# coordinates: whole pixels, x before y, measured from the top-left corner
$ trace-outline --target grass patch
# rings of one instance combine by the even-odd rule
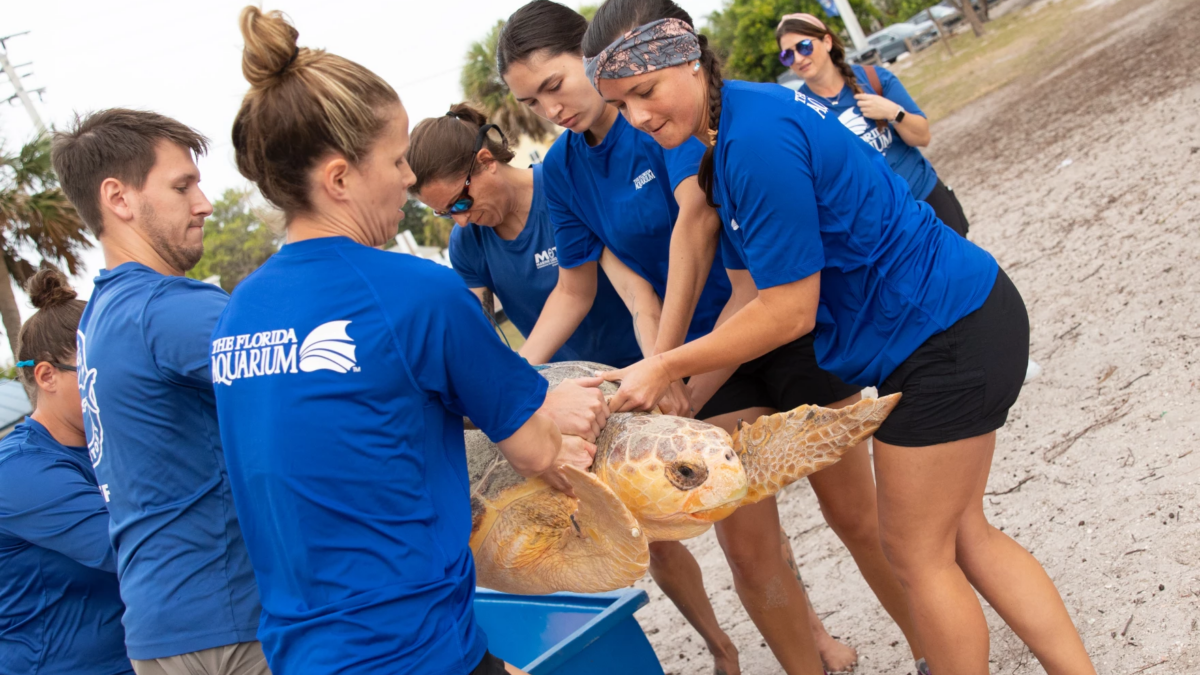
[[[510,347],[515,351],[520,349],[526,340],[511,322],[505,319],[499,326]]]

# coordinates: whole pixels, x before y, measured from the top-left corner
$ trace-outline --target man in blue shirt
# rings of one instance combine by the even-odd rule
[[[219,288],[183,277],[203,254],[203,222],[213,209],[198,185],[200,175],[193,158],[206,150],[207,139],[179,122],[154,113],[115,109],[94,113],[55,137],[53,159],[63,189],[102,245],[106,263],[78,328],[79,376],[90,459],[111,517],[110,535],[116,552],[128,653],[138,674],[258,675],[269,672],[255,635],[260,615],[257,587],[235,512],[219,434],[209,364],[209,337],[229,297]]]

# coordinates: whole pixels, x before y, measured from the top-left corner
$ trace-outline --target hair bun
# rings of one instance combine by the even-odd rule
[[[240,18],[240,29],[245,43],[242,62],[243,75],[253,88],[264,88],[280,79],[296,58],[299,48],[297,44],[298,30],[287,21],[283,13],[278,10],[266,12],[255,6],[247,6],[242,11]]]
[[[471,105],[465,102],[455,104],[451,106],[447,114],[460,120],[468,122],[477,127],[482,127],[488,123],[486,115]]]
[[[25,284],[25,288],[34,307],[41,310],[65,304],[77,298],[77,292],[71,287],[67,278],[60,270],[51,266],[44,266],[35,273]]]

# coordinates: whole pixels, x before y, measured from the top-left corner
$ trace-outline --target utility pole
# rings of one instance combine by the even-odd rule
[[[851,6],[848,0],[833,0],[839,14],[842,18],[856,50],[862,50],[867,49],[869,45],[865,35]]]
[[[0,38],[0,65],[15,90],[14,94],[8,98],[6,102],[10,102],[14,99],[20,100],[38,131],[42,134],[46,133],[46,128],[32,101],[30,94],[40,94],[46,90],[42,88],[27,92],[16,69],[31,64],[27,63],[13,66],[8,58],[6,41],[12,38],[28,34],[29,30],[19,33]]]

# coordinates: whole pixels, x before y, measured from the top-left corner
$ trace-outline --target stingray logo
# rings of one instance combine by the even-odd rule
[[[892,137],[890,127],[881,132],[875,123],[866,119],[852,107],[839,115],[838,120],[849,130],[871,146],[877,151],[885,154],[892,143]]]
[[[736,231],[739,230],[739,226],[736,220],[731,218],[731,226],[732,230]]]
[[[77,330],[77,362],[78,384],[90,459],[94,467],[98,466],[103,456],[103,429],[100,418],[100,412],[95,391],[95,385],[97,378],[97,371],[93,368],[88,368],[86,353],[86,338],[83,332]]]
[[[300,348],[300,370],[306,372],[321,370],[329,370],[341,373],[347,373],[353,369],[357,372],[354,341],[347,335],[346,328],[351,322],[346,320],[328,322],[317,327],[306,337]]]
[[[639,190],[648,183],[656,178],[652,170],[648,169],[636,177],[633,182],[636,190]]]
[[[828,107],[798,91],[795,91],[795,101],[804,103],[808,107],[818,114],[822,118],[824,119],[828,111]]]

